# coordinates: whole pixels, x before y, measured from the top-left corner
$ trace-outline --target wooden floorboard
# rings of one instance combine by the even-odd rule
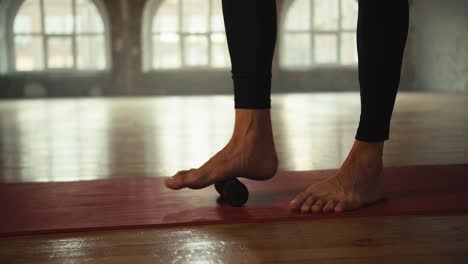
[[[364,218],[234,225],[226,225],[61,234],[0,239],[0,263],[340,263],[466,263],[468,252],[468,215],[452,216],[411,216]],[[0,182],[46,181],[71,181],[113,177],[168,176],[179,170],[198,166],[223,147],[231,135],[233,126],[233,99],[228,96],[210,96],[95,99],[67,99],[0,101]],[[353,141],[359,118],[359,95],[355,93],[278,94],[272,97],[272,113],[275,141],[280,161],[280,170],[306,170],[338,168],[344,159]],[[449,93],[407,93],[398,94],[392,121],[391,138],[386,144],[384,162],[386,166],[422,164],[468,164],[468,95]]]
[[[311,221],[201,226],[178,228],[129,230],[67,234],[0,239],[0,263],[136,263],[203,263],[465,263],[468,256],[468,215],[446,216],[416,217],[412,216],[336,219]]]
[[[8,182],[23,181],[61,181],[84,180],[113,177],[144,176],[169,176],[180,170],[199,166],[224,146],[232,134],[234,116],[232,96],[211,96],[173,97],[138,98],[24,100],[18,101],[0,101],[0,181]],[[273,96],[272,120],[276,147],[280,162],[280,170],[309,170],[338,168],[345,158],[353,142],[359,119],[359,93],[321,93],[317,94],[290,94]],[[386,166],[399,165],[468,163],[468,94],[418,93],[399,93],[392,120],[391,134],[384,151],[384,162]]]

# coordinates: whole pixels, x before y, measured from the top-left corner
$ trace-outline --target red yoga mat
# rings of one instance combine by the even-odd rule
[[[0,236],[117,229],[129,228],[181,226],[191,225],[281,221],[288,220],[310,220],[341,217],[383,216],[417,214],[453,214],[468,213],[468,164],[458,165],[424,166],[388,167],[384,169],[386,194],[387,200],[352,212],[319,214],[302,214],[288,210],[288,203],[297,194],[313,183],[333,173],[337,170],[305,171],[280,171],[272,180],[259,182],[241,179],[250,189],[250,197],[245,207],[238,208],[216,204],[218,195],[213,186],[199,191],[186,189],[175,191],[166,188],[163,184],[165,177],[137,177],[71,182],[35,183],[0,183],[0,202],[1,206],[0,229]]]

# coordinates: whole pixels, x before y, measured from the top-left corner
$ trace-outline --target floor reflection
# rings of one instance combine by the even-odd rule
[[[145,135],[146,141],[151,143],[145,148],[146,168],[146,172],[149,176],[157,173],[168,176],[173,175],[177,170],[198,167],[207,160],[215,153],[220,150],[229,139],[232,133],[234,118],[232,110],[227,112],[227,108],[231,103],[228,97],[219,97],[195,97],[183,98],[179,97],[167,98],[158,98],[154,99],[149,102],[148,117],[150,124]]]
[[[0,181],[6,182],[27,181],[69,181],[132,176],[171,176],[178,170],[198,167],[224,146],[231,136],[234,122],[233,101],[232,96],[197,96],[183,97],[172,96],[168,97],[103,99],[64,99],[0,101]],[[359,118],[359,93],[321,93],[317,94],[298,94],[274,95],[272,99],[272,114],[275,140],[282,170],[305,170],[335,168],[340,166],[353,142]],[[466,118],[468,111],[468,95],[417,93],[399,93],[392,122],[391,140],[386,143],[385,165],[464,163],[468,162],[468,123]]]
[[[3,163],[3,180],[10,181],[67,181],[92,179],[105,177],[109,176],[108,155],[108,108],[106,102],[87,100],[32,100],[15,104],[9,103],[11,107],[16,109],[14,117],[2,115],[2,128],[14,128],[17,134],[2,135],[2,146],[3,152],[2,161],[8,160]],[[11,151],[17,154],[10,158]]]
[[[282,167],[287,168],[295,168],[295,170],[309,170],[327,167],[331,168],[337,166],[336,164],[344,159],[346,154],[344,150],[348,150],[353,141],[353,136],[349,134],[350,130],[343,131],[342,127],[348,123],[353,124],[357,122],[356,118],[349,114],[343,115],[343,105],[332,100],[337,95],[314,95],[294,94],[279,97],[276,101],[278,106],[273,114],[278,116],[279,125],[275,126],[277,132],[279,144],[281,145]],[[357,94],[349,96],[348,102],[359,100]],[[346,144],[345,148],[342,144]]]

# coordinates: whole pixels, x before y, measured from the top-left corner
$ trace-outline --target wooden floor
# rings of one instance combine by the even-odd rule
[[[255,224],[227,225],[62,234],[0,239],[0,263],[379,263],[465,263],[468,256],[468,215],[448,216],[411,216],[343,219]],[[45,181],[72,181],[113,177],[170,176],[178,170],[199,166],[225,144],[231,135],[233,124],[233,100],[228,96],[171,97],[118,99],[69,99],[0,101],[0,182]],[[275,141],[280,161],[280,170],[307,170],[337,168],[345,158],[352,143],[359,118],[359,97],[357,93],[278,94],[272,97],[272,111]],[[400,93],[397,98],[390,137],[385,150],[385,165],[440,164],[468,163],[468,94],[418,93]]]

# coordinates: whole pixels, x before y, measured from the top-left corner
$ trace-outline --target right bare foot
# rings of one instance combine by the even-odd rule
[[[178,172],[173,176],[166,180],[166,186],[171,189],[177,190],[183,188],[200,189],[221,181],[236,177],[241,177],[256,180],[266,180],[271,178],[275,175],[278,165],[278,161],[274,144],[270,114],[270,109],[236,109],[236,118],[234,130],[232,137],[226,146],[200,167],[197,169],[183,170]]]

